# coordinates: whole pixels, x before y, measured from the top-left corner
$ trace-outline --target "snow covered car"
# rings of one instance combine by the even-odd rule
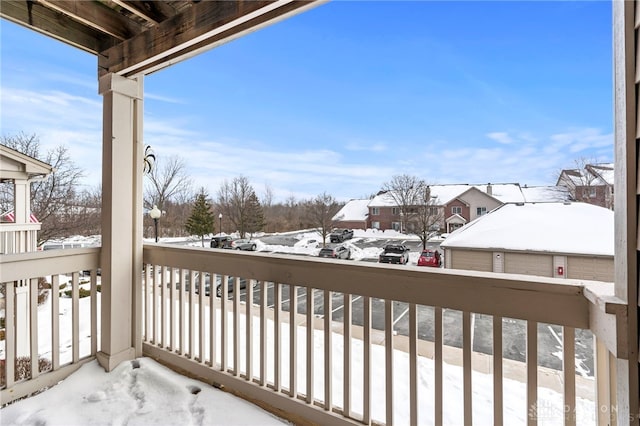
[[[384,247],[383,252],[379,256],[379,263],[402,264],[407,264],[409,260],[409,254],[410,249],[404,245],[400,244],[389,244]]]

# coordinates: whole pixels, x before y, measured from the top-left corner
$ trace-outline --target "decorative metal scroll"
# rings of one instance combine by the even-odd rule
[[[150,145],[145,146],[144,162],[143,173],[146,174],[150,174],[154,166],[156,158]]]

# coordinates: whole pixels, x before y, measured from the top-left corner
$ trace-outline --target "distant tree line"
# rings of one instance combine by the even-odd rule
[[[199,236],[203,242],[206,235],[221,233],[238,233],[242,237],[250,237],[259,232],[283,232],[301,229],[317,229],[324,237],[334,225],[333,218],[343,205],[326,192],[310,199],[298,199],[292,195],[282,202],[274,202],[271,188],[266,186],[261,199],[248,178],[241,176],[223,182],[221,186],[213,191],[213,198],[206,187],[193,191],[193,182],[187,171],[186,163],[179,157],[163,157],[159,154],[144,180],[144,195],[143,204],[146,212],[156,205],[162,212],[159,229],[159,237]],[[51,165],[56,169],[49,178],[33,183],[31,187],[31,210],[43,225],[39,234],[39,244],[54,239],[64,238],[75,235],[97,235],[101,233],[101,187],[87,188],[80,184],[85,172],[70,158],[67,147],[61,146],[46,152],[41,149],[38,135],[21,134],[0,137],[1,144]],[[1,182],[0,187],[0,215],[13,210],[14,196],[12,182]],[[153,221],[146,213],[143,219],[145,237],[153,236]],[[219,214],[222,214],[222,229],[220,229]]]

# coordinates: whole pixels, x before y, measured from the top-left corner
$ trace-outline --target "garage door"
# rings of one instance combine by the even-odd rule
[[[596,258],[574,257],[567,257],[567,278],[604,281],[610,282],[614,282],[614,264],[612,258]]]
[[[454,269],[461,269],[481,271],[491,272],[493,268],[493,256],[492,252],[488,252],[468,250],[451,250],[451,267]]]
[[[504,273],[510,273],[531,275],[551,277],[553,272],[553,257],[549,255],[521,253],[505,253],[504,268]]]

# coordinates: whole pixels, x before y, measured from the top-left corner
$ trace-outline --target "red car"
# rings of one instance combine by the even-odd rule
[[[440,267],[441,265],[441,257],[440,253],[436,250],[432,249],[423,250],[416,264],[419,266]]]

